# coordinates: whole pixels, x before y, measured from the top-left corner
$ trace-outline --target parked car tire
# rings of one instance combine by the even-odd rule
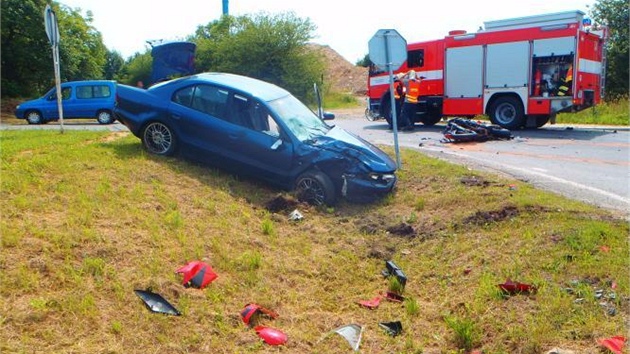
[[[110,124],[114,122],[114,119],[111,111],[107,110],[102,110],[97,113],[97,120],[99,124]]]
[[[33,110],[32,111],[28,111],[25,115],[26,119],[29,124],[41,124],[43,123],[43,119],[41,113],[37,111]]]
[[[335,188],[329,177],[320,171],[311,170],[302,174],[296,179],[295,188],[295,193],[298,200],[314,205],[333,205],[336,200]]]
[[[153,154],[166,156],[170,156],[175,153],[177,141],[176,137],[172,129],[164,123],[158,122],[151,122],[143,128],[141,138],[143,145],[147,151]]]

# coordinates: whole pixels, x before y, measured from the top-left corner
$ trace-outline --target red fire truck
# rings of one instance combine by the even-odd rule
[[[554,123],[557,112],[575,112],[595,105],[600,102],[604,86],[605,55],[604,46],[607,29],[591,26],[581,10],[542,15],[484,22],[484,28],[475,33],[463,31],[452,31],[443,39],[407,44],[408,59],[396,72],[406,72],[413,69],[421,79],[417,113],[413,119],[414,123],[435,124],[444,117],[453,116],[471,117],[486,114],[493,123],[509,129],[525,127],[540,127],[550,121]],[[391,102],[389,94],[389,74],[372,65],[369,71],[367,113],[369,118],[380,117],[385,118],[391,126]]]

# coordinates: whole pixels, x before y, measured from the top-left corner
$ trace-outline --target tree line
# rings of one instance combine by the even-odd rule
[[[187,40],[197,44],[195,63],[197,72],[218,71],[246,75],[274,83],[292,92],[302,99],[311,101],[313,82],[320,84],[326,64],[313,52],[306,49],[306,45],[314,36],[316,27],[310,20],[297,17],[292,13],[269,14],[261,13],[241,17],[224,16],[198,28]],[[37,97],[54,84],[52,55],[43,24],[43,13],[48,0],[2,0],[1,5],[1,97]],[[93,15],[89,10],[84,17],[80,11],[53,1],[52,6],[57,15],[61,40],[59,45],[62,81],[97,79],[109,79],[128,84],[134,84],[139,81],[148,82],[151,76],[152,58],[148,50],[125,59],[118,52],[109,49],[104,45],[101,33],[93,26]],[[606,94],[608,98],[614,98],[628,94],[629,70],[629,10],[626,0],[596,0],[590,15],[595,22],[609,27],[610,37],[607,43],[607,63]],[[369,60],[367,56],[356,65],[365,65]]]

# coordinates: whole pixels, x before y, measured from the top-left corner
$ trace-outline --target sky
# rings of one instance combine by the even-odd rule
[[[229,14],[234,16],[249,15],[264,12],[270,14],[292,12],[299,18],[308,19],[317,27],[312,42],[329,46],[353,64],[368,54],[368,42],[379,29],[395,29],[408,43],[442,38],[452,30],[464,30],[475,33],[487,21],[577,10],[589,14],[589,9],[596,1],[548,0],[474,0],[403,1],[315,0],[229,0]],[[80,9],[84,16],[89,9],[93,15],[93,26],[102,34],[104,43],[108,49],[118,51],[125,59],[137,52],[142,53],[151,47],[145,42],[152,40],[182,40],[194,33],[197,27],[219,19],[222,14],[222,0],[180,0],[176,1],[148,0],[57,0],[61,4],[66,5],[73,9]],[[413,9],[406,5],[416,4]]]

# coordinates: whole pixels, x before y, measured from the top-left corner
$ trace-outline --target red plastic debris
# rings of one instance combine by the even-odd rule
[[[370,309],[374,309],[378,307],[382,298],[383,297],[379,295],[374,298],[370,300],[363,300],[358,302],[360,305],[366,307]]]
[[[518,282],[514,282],[509,279],[504,283],[498,285],[504,292],[511,295],[518,294],[526,294],[535,292],[537,290],[535,286],[528,284]]]
[[[192,261],[187,264],[183,266],[176,270],[176,273],[182,273],[184,277],[183,276],[182,284],[187,287],[191,286],[197,288],[202,289],[217,278],[218,276],[213,270],[211,266],[203,262],[199,261]]]
[[[390,301],[396,302],[400,302],[404,301],[404,297],[403,296],[393,292],[388,291],[388,292],[385,293],[385,298]]]
[[[281,345],[286,343],[288,339],[287,335],[281,331],[273,328],[260,326],[256,326],[254,329],[259,336],[259,337],[263,339],[265,343],[276,346]]]
[[[256,304],[251,303],[247,304],[241,312],[242,319],[245,324],[250,325],[255,324],[255,319],[258,314],[262,313],[274,319],[280,316],[275,312],[270,310]]]
[[[626,338],[622,336],[612,336],[614,337],[606,338],[602,338],[597,340],[597,343],[605,347],[615,354],[622,354],[622,351],[625,344]]]
[[[610,247],[603,245],[601,247],[600,245],[600,250],[605,253],[608,253],[610,251]]]

